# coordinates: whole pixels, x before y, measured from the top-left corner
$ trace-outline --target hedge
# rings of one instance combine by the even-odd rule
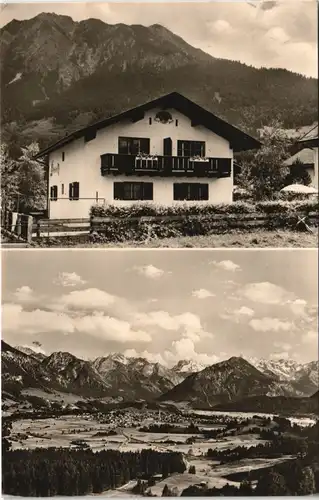
[[[111,205],[101,206],[93,206],[91,210],[91,241],[141,241],[153,237],[162,238],[169,237],[202,235],[222,233],[231,230],[249,231],[259,229],[265,230],[288,229],[295,229],[299,217],[310,214],[318,214],[318,201],[281,202],[263,202],[252,204],[240,202],[227,205],[191,204],[178,204],[171,206],[138,203],[123,207]],[[99,221],[94,218],[111,218],[107,221]],[[160,219],[147,220],[147,217],[156,216]]]
[[[281,214],[318,212],[319,206],[318,200],[313,200],[309,201],[297,201],[293,202],[281,201],[249,203],[245,202],[236,202],[229,204],[202,204],[198,203],[190,204],[185,203],[168,206],[157,205],[152,203],[135,203],[129,206],[104,205],[104,206],[95,205],[91,207],[90,216],[99,217],[129,218],[133,217],[152,216],[175,216],[225,214],[248,214],[255,213],[262,214],[281,213]]]

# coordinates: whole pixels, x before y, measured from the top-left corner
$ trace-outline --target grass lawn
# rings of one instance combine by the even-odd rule
[[[217,248],[221,247],[228,248],[239,247],[243,248],[258,247],[284,247],[307,248],[318,248],[318,233],[307,233],[284,230],[278,231],[266,231],[244,232],[233,231],[226,234],[214,234],[203,236],[191,236],[157,239],[140,242],[133,241],[102,243],[96,243],[74,242],[74,245],[81,247],[102,248],[115,247],[162,248]],[[72,245],[72,242],[68,242],[67,245]]]

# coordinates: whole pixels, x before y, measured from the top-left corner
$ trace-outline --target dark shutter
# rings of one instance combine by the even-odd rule
[[[144,138],[140,139],[140,152],[142,153],[149,154],[150,152],[150,139],[148,138]]]
[[[143,200],[153,200],[153,183],[151,182],[144,182],[142,184]]]
[[[75,200],[79,200],[79,182],[74,182],[73,185],[73,199]]]
[[[183,194],[183,184],[181,183],[174,183],[173,189],[174,191],[174,200],[179,201],[183,200],[184,199]]]
[[[69,183],[69,200],[72,200],[73,198],[73,183]]]
[[[231,159],[227,158],[219,158],[218,161],[218,171],[219,177],[230,177],[231,175]]]
[[[50,191],[50,197],[51,201],[56,201],[58,196],[58,188],[55,184],[55,186],[51,186]]]
[[[124,183],[122,182],[114,182],[114,200],[118,199],[119,200],[123,199],[124,193]]]
[[[208,184],[200,184],[199,187],[200,192],[199,193],[200,196],[199,197],[200,200],[208,200],[209,198],[209,188]]]
[[[172,156],[172,139],[170,137],[163,139],[163,148],[164,156]]]

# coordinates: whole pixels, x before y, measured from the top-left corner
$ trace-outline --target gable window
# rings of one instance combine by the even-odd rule
[[[200,201],[209,199],[209,188],[208,184],[202,183],[174,183],[174,201]]]
[[[149,182],[114,182],[114,199],[121,200],[153,200],[153,183]]]
[[[61,194],[64,195],[64,184],[62,184],[61,187]]]
[[[150,138],[139,138],[123,137],[119,137],[118,144],[118,150],[119,154],[129,154],[136,155],[142,153],[150,154]]]
[[[66,160],[65,159],[65,152],[62,152],[62,161]]]
[[[190,141],[178,140],[177,143],[178,156],[183,156],[190,157],[197,156],[204,157],[205,155],[205,142],[201,141]]]
[[[54,185],[50,187],[50,200],[53,201],[57,201],[58,197],[58,186],[56,185]]]
[[[74,182],[69,184],[69,200],[79,200],[79,182]]]

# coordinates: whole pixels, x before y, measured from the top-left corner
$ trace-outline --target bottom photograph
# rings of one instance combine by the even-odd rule
[[[2,497],[94,496],[114,497],[241,496],[308,495],[319,492],[318,303],[318,254],[316,250],[163,250],[31,250],[2,250]]]

